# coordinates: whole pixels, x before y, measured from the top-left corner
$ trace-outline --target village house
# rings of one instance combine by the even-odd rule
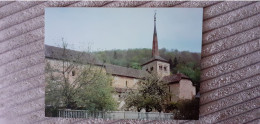
[[[101,69],[105,73],[112,75],[113,79],[111,86],[115,89],[116,93],[112,96],[118,101],[119,105],[118,109],[122,109],[125,101],[121,98],[123,93],[124,93],[129,89],[137,89],[139,81],[148,74],[151,73],[158,75],[160,78],[166,82],[169,88],[169,93],[170,91],[171,95],[170,101],[175,102],[180,99],[191,99],[196,95],[196,90],[191,81],[190,78],[185,75],[180,73],[176,74],[170,74],[170,66],[169,61],[161,57],[160,58],[158,47],[158,41],[156,27],[156,14],[154,17],[154,28],[153,39],[152,54],[152,58],[146,62],[142,64],[142,68],[141,70],[114,65],[103,63],[97,60],[96,58],[89,54],[81,54],[82,52],[71,50],[67,50],[66,54],[68,58],[72,62],[78,58],[84,64],[89,64],[93,65],[97,68]],[[45,45],[45,51],[46,63],[47,63],[59,70],[61,70],[60,66],[62,61],[61,61],[64,50],[63,48],[56,47]],[[76,68],[73,68],[68,75],[69,75],[70,79],[68,80],[73,80],[78,73],[79,75],[80,67]],[[80,58],[79,55],[83,55]]]

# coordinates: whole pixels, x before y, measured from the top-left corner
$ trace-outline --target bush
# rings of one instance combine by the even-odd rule
[[[45,109],[45,116],[48,117],[57,117],[58,115],[57,116],[58,110],[58,109],[52,106],[46,106]]]
[[[172,112],[177,109],[177,103],[173,102],[170,102],[170,103],[166,105],[165,109],[166,113]]]
[[[199,99],[195,99],[195,98],[191,100],[181,100],[177,102],[177,111],[173,114],[175,114],[174,119],[183,120],[198,120],[199,118]]]

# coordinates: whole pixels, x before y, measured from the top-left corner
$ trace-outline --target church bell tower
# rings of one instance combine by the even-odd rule
[[[155,11],[154,18],[154,27],[152,47],[152,58],[148,61],[143,64],[142,65],[142,69],[145,70],[150,73],[155,74],[161,77],[167,76],[170,75],[170,65],[167,60],[166,60],[161,57],[160,57],[159,53],[158,44],[158,40],[156,26],[156,13]]]
[[[158,45],[157,33],[156,28],[156,13],[155,11],[154,18],[154,28],[153,39],[152,52],[152,56],[154,57],[155,56],[159,56]]]

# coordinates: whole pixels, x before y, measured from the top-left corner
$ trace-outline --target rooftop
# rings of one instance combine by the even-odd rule
[[[189,77],[181,73],[177,73],[179,74],[174,74],[167,76],[163,77],[163,80],[169,83],[176,83],[180,81],[182,79],[191,79]]]
[[[66,48],[64,52],[64,48],[57,47],[46,45],[45,46],[45,57],[48,58],[60,60],[64,60],[63,59],[75,62],[79,62],[83,64],[90,64],[99,65],[103,65],[103,63],[102,63],[94,57],[91,53],[83,52],[67,49]]]
[[[84,64],[92,64],[105,67],[107,73],[113,75],[122,76],[140,79],[144,77],[149,74],[147,71],[137,69],[129,68],[121,66],[109,64],[106,64],[102,63],[98,60],[90,53],[83,52],[72,50],[66,49],[65,53],[66,53],[64,58],[64,49],[62,48],[46,45],[45,46],[45,57],[47,58],[61,60],[65,58],[66,60],[73,61],[78,61]],[[190,78],[183,74],[174,74],[167,76],[163,77],[163,80],[169,83],[173,83],[178,82],[182,79],[188,79]],[[159,56],[155,56],[147,62],[144,64],[147,64],[151,62],[156,60],[165,62],[169,62]]]
[[[117,75],[121,76],[132,77],[140,79],[144,77],[147,72],[143,70],[141,70],[130,68],[120,66],[116,65],[109,64],[105,64],[106,72],[113,75]]]
[[[152,58],[143,64],[142,65],[142,66],[152,62],[155,61],[160,61],[168,63],[169,62],[165,59],[159,56],[153,56]]]

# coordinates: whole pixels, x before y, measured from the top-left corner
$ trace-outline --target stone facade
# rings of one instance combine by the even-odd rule
[[[171,102],[175,102],[182,99],[192,99],[196,94],[196,90],[195,86],[193,86],[191,81],[187,79],[181,79],[180,81],[175,83],[169,84],[169,90],[171,94],[170,100]]]
[[[154,73],[161,77],[162,77],[170,75],[170,64],[166,62],[158,61],[154,61],[152,62],[148,63],[150,64],[143,65],[142,69],[148,72]]]
[[[127,88],[136,89],[139,81],[140,80],[135,78],[122,76],[112,75],[113,76],[113,80],[112,87],[119,88]]]
[[[179,98],[182,99],[192,99],[196,94],[196,90],[194,86],[193,86],[191,81],[187,79],[181,79],[179,82],[179,92],[180,90],[179,94]]]

